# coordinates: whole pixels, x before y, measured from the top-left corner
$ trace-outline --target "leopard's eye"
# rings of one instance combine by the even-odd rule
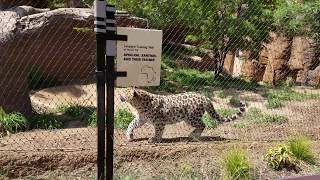
[[[138,95],[136,91],[133,92],[133,97],[137,97]]]

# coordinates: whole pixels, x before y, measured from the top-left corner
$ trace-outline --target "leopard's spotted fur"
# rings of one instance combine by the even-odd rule
[[[197,93],[190,92],[173,95],[158,95],[150,93],[140,89],[127,89],[120,97],[121,101],[125,101],[129,103],[137,110],[138,114],[134,120],[129,124],[127,131],[127,136],[129,140],[133,140],[133,129],[140,127],[147,122],[152,123],[155,129],[155,133],[154,137],[149,139],[149,142],[161,142],[162,137],[164,129],[166,124],[171,124],[176,123],[183,120],[188,124],[195,128],[190,134],[189,137],[195,140],[198,140],[206,125],[202,121],[202,117],[206,111],[212,118],[217,119],[221,123],[231,121],[237,119],[245,110],[245,104],[241,103],[240,111],[234,115],[225,117],[220,116],[215,110],[209,98]]]

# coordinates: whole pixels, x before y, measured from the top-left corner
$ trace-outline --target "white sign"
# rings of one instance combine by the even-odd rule
[[[135,86],[158,86],[160,82],[161,52],[162,52],[162,30],[139,29],[137,28],[117,27],[117,34],[122,35],[128,35],[128,41],[117,41],[117,71],[127,71],[127,77],[117,77],[116,84],[118,87]]]

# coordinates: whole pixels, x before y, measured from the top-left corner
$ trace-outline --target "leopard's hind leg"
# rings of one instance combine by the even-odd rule
[[[150,143],[160,143],[162,140],[162,136],[164,131],[165,125],[164,123],[154,123],[153,125],[155,130],[155,134],[154,137],[151,138],[147,141]]]
[[[188,124],[195,128],[189,135],[189,138],[193,141],[200,141],[200,137],[202,133],[205,128],[205,124],[202,121],[202,117],[200,116],[196,116],[198,117],[192,117],[194,118],[189,120],[185,122],[187,122],[187,124]]]

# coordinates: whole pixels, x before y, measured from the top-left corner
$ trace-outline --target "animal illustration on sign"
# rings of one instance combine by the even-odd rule
[[[156,73],[154,69],[153,68],[153,67],[146,65],[142,67],[141,70],[141,74],[144,74],[146,77],[147,82],[150,83],[155,81],[156,79]]]

